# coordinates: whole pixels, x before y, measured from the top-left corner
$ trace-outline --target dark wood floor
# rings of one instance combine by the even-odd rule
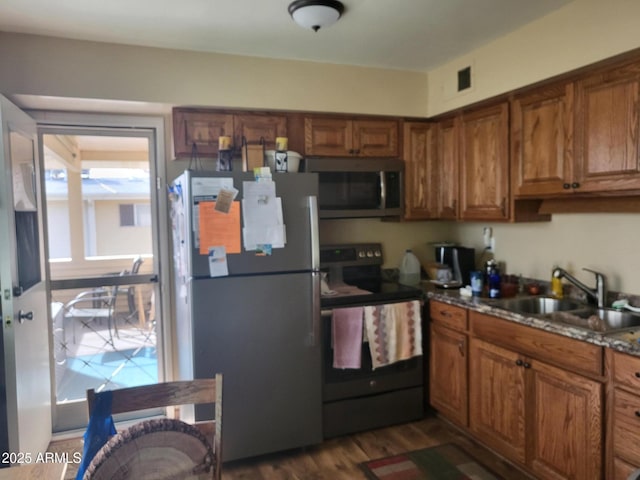
[[[354,480],[366,478],[360,469],[359,464],[366,461],[436,445],[451,442],[460,446],[506,480],[519,480],[530,478],[481,446],[474,442],[447,423],[433,416],[420,421],[351,435],[328,440],[317,446],[225,464],[223,470],[223,480],[232,480]]]
[[[223,480],[357,480],[366,478],[360,469],[359,464],[366,461],[436,445],[450,442],[458,445],[506,480],[519,480],[531,478],[476,443],[446,422],[434,417],[429,417],[420,421],[355,434],[327,440],[320,445],[238,461],[225,463],[223,467]],[[51,451],[82,451],[81,439],[54,441],[51,446]],[[74,480],[78,465],[69,464],[66,480]]]

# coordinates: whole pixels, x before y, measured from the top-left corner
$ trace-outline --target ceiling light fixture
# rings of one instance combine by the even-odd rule
[[[288,10],[294,21],[304,28],[309,28],[317,32],[320,28],[324,28],[330,26],[338,20],[344,11],[344,6],[340,1],[334,0],[296,0],[289,5]]]

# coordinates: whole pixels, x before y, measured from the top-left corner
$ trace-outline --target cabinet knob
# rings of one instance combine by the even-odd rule
[[[372,388],[375,388],[377,386],[377,382],[376,380],[372,380],[369,382],[369,386]]]
[[[524,362],[520,359],[517,359],[515,362],[516,365],[519,366],[523,366]]]
[[[571,187],[572,186],[568,183],[564,183],[563,186],[564,189],[570,189]]]
[[[635,411],[635,415],[638,417],[640,417],[640,411]]]
[[[575,182],[571,184],[571,187],[575,189],[576,189],[580,187],[580,184],[577,182]]]
[[[463,357],[465,356],[464,349],[464,341],[460,341],[458,345],[459,351],[461,356]]]
[[[636,378],[640,378],[640,372],[635,372],[635,376]]]
[[[523,365],[525,369],[527,369],[531,368],[531,364],[527,362],[526,361]]]

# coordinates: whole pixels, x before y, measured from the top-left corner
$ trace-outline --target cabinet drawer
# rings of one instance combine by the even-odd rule
[[[468,326],[467,320],[468,312],[465,308],[459,307],[436,301],[430,301],[430,315],[431,321],[435,322],[456,330],[466,331]]]
[[[614,389],[613,415],[614,421],[613,433],[614,451],[616,455],[635,465],[640,465],[640,397],[626,392],[619,389]]]
[[[578,372],[599,376],[603,375],[603,351],[602,347],[523,325],[510,321],[472,311],[470,315],[470,329],[478,337],[508,348],[537,359],[542,360]]]
[[[637,357],[618,352],[613,352],[612,359],[613,379],[617,386],[622,385],[636,389],[640,392],[640,357]]]

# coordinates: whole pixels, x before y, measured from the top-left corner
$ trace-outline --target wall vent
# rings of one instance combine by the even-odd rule
[[[458,85],[457,91],[459,92],[471,88],[471,65],[457,71]]]

